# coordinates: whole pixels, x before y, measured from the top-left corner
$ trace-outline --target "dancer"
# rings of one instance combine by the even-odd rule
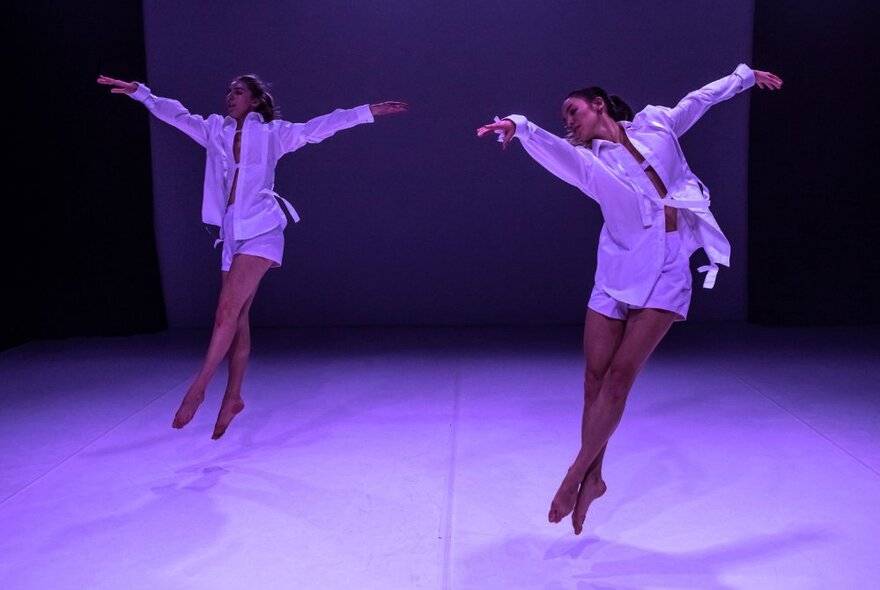
[[[300,220],[292,206],[274,192],[275,165],[281,157],[310,143],[317,143],[344,129],[373,121],[374,117],[403,112],[409,107],[405,102],[391,101],[335,111],[302,124],[283,121],[266,86],[256,75],[240,76],[233,80],[226,93],[227,116],[213,114],[206,118],[192,114],[177,101],[154,96],[144,84],[118,80],[101,75],[96,82],[111,87],[111,93],[125,94],[141,102],[159,119],[181,130],[207,150],[207,158],[202,209],[202,222],[220,227],[222,286],[207,354],[197,375],[187,391],[173,420],[173,428],[181,428],[190,422],[203,399],[206,388],[224,358],[228,356],[229,370],[228,382],[212,437],[217,440],[224,434],[231,421],[244,407],[241,391],[243,378],[250,351],[249,311],[261,280],[269,268],[281,266],[284,241],[283,232],[288,222],[279,202],[284,205],[295,222]]]
[[[504,149],[516,136],[532,158],[560,179],[578,188],[598,203],[605,221],[600,234],[595,283],[587,307],[584,335],[585,373],[581,447],[552,501],[548,517],[555,524],[571,513],[575,534],[581,533],[589,504],[607,491],[601,470],[607,443],[620,421],[628,394],[640,369],[674,322],[686,319],[691,295],[690,255],[701,247],[711,262],[698,270],[706,273],[704,288],[713,288],[719,264],[729,266],[730,246],[709,210],[709,192],[689,168],[677,140],[712,106],[754,85],[774,90],[782,86],[781,78],[740,64],[732,74],[687,95],[673,108],[649,106],[635,115],[626,103],[596,86],[571,92],[562,104],[562,117],[568,133],[566,140],[550,133],[517,114],[478,128],[477,136],[498,133]]]

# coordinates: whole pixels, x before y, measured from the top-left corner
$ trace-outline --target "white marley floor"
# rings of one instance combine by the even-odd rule
[[[257,331],[246,387],[247,407],[220,442],[209,440],[224,376],[219,374],[197,419],[183,431],[172,431],[169,421],[206,344],[206,333],[175,332],[129,338],[35,342],[0,354],[0,589],[25,589],[431,589],[492,590],[729,589],[866,590],[880,585],[880,329],[770,329],[751,326],[686,324],[675,327],[638,380],[606,458],[607,495],[593,504],[583,536],[546,522],[547,506],[577,446],[581,391],[579,329],[296,330]]]

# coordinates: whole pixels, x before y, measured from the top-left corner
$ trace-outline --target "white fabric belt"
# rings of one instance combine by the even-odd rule
[[[711,262],[711,264],[698,267],[698,273],[706,273],[703,284],[703,288],[707,289],[711,289],[714,287],[719,268],[717,264]]]
[[[695,201],[679,200],[652,198],[653,201],[664,207],[670,207],[678,209],[701,210],[708,210],[710,206],[710,200]],[[703,288],[708,289],[713,289],[719,269],[717,264],[710,262],[710,264],[702,266],[697,269],[699,273],[706,273],[703,284]]]
[[[292,219],[293,219],[294,223],[298,223],[301,219],[295,209],[289,201],[282,197],[276,192],[270,189],[264,189],[259,192],[259,194],[265,194],[273,197],[281,201],[286,208]]]
[[[294,222],[294,223],[298,223],[301,219],[297,212],[290,202],[271,189],[263,189],[257,194],[265,194],[281,201],[286,208]],[[217,238],[214,243],[214,249],[219,244],[223,242],[223,238]]]
[[[669,207],[677,209],[702,210],[708,210],[710,206],[710,200],[693,201],[683,200],[674,200],[670,198],[662,199],[658,197],[653,197],[642,193],[646,200],[643,212],[643,223],[646,228],[653,224],[652,214],[650,206],[650,202],[656,203],[662,207]],[[717,264],[712,262],[708,265],[701,266],[697,269],[699,273],[706,273],[703,284],[703,288],[708,289],[713,289],[719,269]]]
[[[708,200],[693,201],[687,200],[676,200],[669,198],[662,199],[655,197],[648,197],[659,205],[666,207],[678,208],[678,209],[707,210],[710,206],[710,201]]]

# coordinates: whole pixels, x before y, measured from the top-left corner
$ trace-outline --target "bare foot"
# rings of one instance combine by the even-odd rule
[[[578,494],[579,482],[568,473],[564,479],[552,501],[550,510],[548,516],[549,522],[558,523],[574,509]]]
[[[188,391],[184,397],[179,408],[176,413],[171,427],[178,429],[182,428],[192,420],[197,409],[204,399],[204,393],[194,394]]]
[[[245,405],[241,398],[236,398],[228,400],[224,398],[213,433],[212,439],[216,440],[222,437],[234,417],[244,409]]]
[[[578,494],[576,505],[572,514],[572,522],[575,534],[579,535],[582,531],[588,509],[592,502],[603,495],[607,491],[607,486],[600,476],[595,476],[589,473],[581,485]]]

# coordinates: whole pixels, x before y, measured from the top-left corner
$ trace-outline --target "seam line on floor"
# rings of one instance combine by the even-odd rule
[[[181,380],[176,384],[124,417],[96,437],[87,442],[44,472],[33,479],[11,494],[0,501],[0,506],[12,499],[31,487],[45,477],[65,464],[80,453],[112,432],[122,424],[149,407],[157,401],[176,389],[182,384],[188,381],[188,377]]]
[[[454,499],[455,477],[457,469],[457,450],[460,409],[461,387],[461,375],[460,370],[455,374],[454,386],[451,431],[450,436],[450,454],[449,469],[447,478],[446,501],[444,520],[441,533],[443,538],[442,571],[442,590],[451,590],[452,586],[452,534]]]
[[[769,394],[766,393],[743,377],[732,370],[722,365],[714,363],[719,367],[736,378],[763,397],[768,400],[786,413],[805,426],[821,438],[855,461],[870,472],[876,477],[880,477],[880,473],[851,452],[840,445],[817,428],[775,399]]]

